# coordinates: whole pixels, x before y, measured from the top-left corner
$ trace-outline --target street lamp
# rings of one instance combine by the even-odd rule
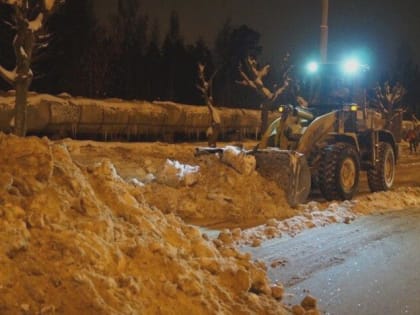
[[[320,25],[321,31],[320,48],[321,62],[326,64],[327,60],[328,36],[328,18],[329,4],[329,0],[321,0],[322,2],[322,12],[321,27]]]

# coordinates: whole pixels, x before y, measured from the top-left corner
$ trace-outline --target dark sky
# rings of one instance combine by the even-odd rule
[[[305,62],[313,55],[317,56],[319,49],[321,10],[321,0],[160,0],[141,0],[143,12],[151,18],[157,17],[162,27],[161,37],[166,33],[171,10],[176,10],[179,14],[181,29],[187,43],[191,43],[201,36],[212,46],[215,36],[229,16],[234,26],[245,24],[259,32],[262,36],[261,40],[264,50],[263,59],[270,62],[279,62],[286,51],[290,51],[296,59]],[[408,52],[410,47],[416,62],[420,63],[420,1],[416,0],[330,0],[329,23],[329,61],[337,61],[349,55],[359,55],[374,67],[390,68],[395,60],[396,53],[399,47],[406,45]],[[96,0],[98,14],[104,19],[115,10],[117,0]]]

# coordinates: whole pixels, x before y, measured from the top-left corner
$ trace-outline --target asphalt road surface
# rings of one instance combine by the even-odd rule
[[[245,247],[244,250],[252,252],[255,259],[264,260],[268,267],[268,274],[272,281],[279,280],[286,288],[285,304],[298,304],[306,294],[310,294],[318,298],[318,305],[323,314],[346,315],[362,314],[367,315],[384,314],[388,315],[401,314],[420,314],[420,209],[409,209],[405,210],[359,218],[350,224],[337,224],[305,231],[294,238],[286,238],[274,239],[263,243],[262,247],[254,248]]]

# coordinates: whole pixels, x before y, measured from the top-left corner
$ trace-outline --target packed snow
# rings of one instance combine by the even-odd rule
[[[99,160],[105,156],[110,157],[124,178],[145,183],[139,192],[146,201],[166,213],[174,213],[190,223],[208,227],[207,234],[216,235],[218,230],[224,230],[224,234],[230,234],[236,243],[257,246],[264,240],[285,234],[293,236],[305,229],[322,226],[333,223],[350,223],[358,216],[380,211],[387,211],[420,206],[420,155],[410,155],[406,143],[401,144],[401,160],[397,166],[396,182],[393,189],[387,192],[368,193],[362,179],[360,194],[350,201],[336,201],[330,202],[314,197],[296,209],[292,209],[287,203],[284,193],[275,183],[260,176],[255,169],[255,160],[252,156],[246,155],[237,147],[222,142],[223,154],[214,154],[195,156],[194,151],[199,144],[129,143],[105,143],[64,140],[74,159],[82,163],[88,163]],[[166,164],[167,157],[189,168],[196,167],[188,185],[183,179],[172,176]],[[252,141],[241,144],[246,148],[251,148],[256,144]],[[217,231],[210,231],[215,227]]]
[[[0,133],[0,149],[5,153],[0,156],[0,259],[0,314],[7,314],[291,314],[282,304],[283,288],[281,284],[269,283],[264,264],[254,263],[249,255],[221,242],[209,239],[196,228],[187,224],[173,213],[164,213],[155,206],[149,204],[139,193],[143,186],[129,185],[109,158],[84,166],[73,160],[66,143],[54,143],[45,138],[28,137],[24,139]],[[198,169],[187,167],[189,171]]]
[[[0,309],[2,314],[81,314],[157,314],[317,314],[315,298],[308,296],[298,305],[288,308],[281,303],[285,291],[281,283],[270,283],[266,275],[267,267],[239,249],[242,244],[258,246],[267,239],[297,234],[304,229],[335,223],[351,223],[356,217],[377,211],[420,206],[420,189],[414,169],[420,170],[420,158],[403,153],[402,167],[407,164],[413,177],[407,184],[397,185],[393,191],[373,194],[363,192],[353,201],[327,203],[316,198],[295,210],[288,206],[283,191],[274,183],[258,175],[252,158],[241,156],[241,151],[231,147],[225,157],[215,154],[196,156],[194,144],[136,143],[105,143],[67,139],[55,141],[33,137],[21,138],[0,133],[0,149],[8,154],[0,155],[0,264],[3,271],[0,275]],[[198,227],[206,227],[204,234]],[[251,147],[255,143],[243,143]]]

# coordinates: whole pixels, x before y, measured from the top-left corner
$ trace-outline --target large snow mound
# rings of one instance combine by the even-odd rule
[[[112,163],[106,159],[87,167],[74,163],[65,144],[55,144],[46,139],[17,137],[0,134],[0,201],[0,314],[253,314],[287,314],[280,301],[282,286],[270,285],[263,265],[251,262],[250,257],[221,242],[207,240],[196,228],[186,224],[171,213],[165,214],[155,208],[151,208],[136,192],[140,187],[125,182],[119,175]],[[215,163],[211,159],[204,163]]]

